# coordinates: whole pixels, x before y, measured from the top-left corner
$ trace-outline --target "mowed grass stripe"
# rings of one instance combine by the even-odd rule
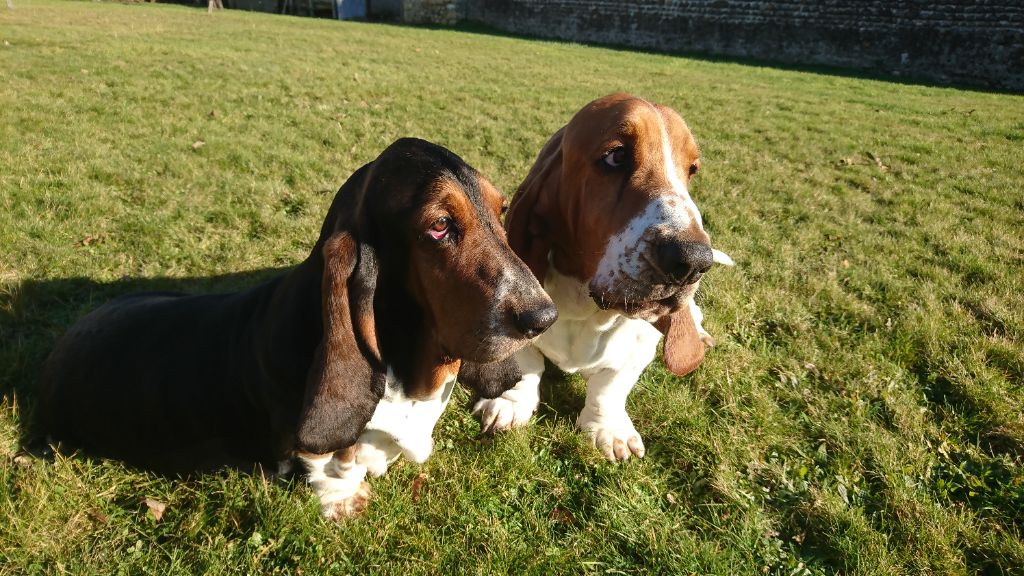
[[[177,6],[15,0],[15,10],[0,9],[0,342],[0,574],[384,573],[1019,574],[1024,563],[1024,390],[1023,181],[1024,97],[453,31],[327,21],[228,11],[215,14]],[[175,480],[76,455],[50,463],[15,458],[28,422],[38,370],[56,336],[80,315],[116,294],[138,289],[225,290],[251,285],[306,256],[333,194],[348,175],[399,136],[418,136],[448,146],[511,195],[549,136],[586,101],[620,89],[671,105],[685,117],[702,147],[705,162],[692,190],[715,242],[740,264],[708,274],[700,300],[718,344],[697,374],[679,380],[654,363],[630,397],[629,409],[648,446],[647,458],[616,466],[601,461],[572,428],[584,391],[580,379],[551,373],[536,426],[483,440],[461,390],[435,431],[437,451],[424,467],[403,463],[373,482],[375,497],[365,517],[337,526],[319,520],[315,498],[301,482],[270,482],[238,472]],[[159,523],[145,512],[145,496],[169,505]]]

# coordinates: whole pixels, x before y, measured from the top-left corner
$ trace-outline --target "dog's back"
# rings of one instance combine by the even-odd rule
[[[255,416],[251,406],[245,410],[236,410],[237,404],[250,402],[240,381],[260,380],[259,375],[234,373],[227,367],[252,365],[231,358],[252,349],[240,340],[257,337],[253,329],[235,321],[253,307],[261,305],[259,289],[239,293],[200,295],[161,292],[131,294],[110,301],[79,320],[60,338],[44,366],[38,412],[40,429],[57,440],[96,454],[120,459],[132,464],[163,471],[187,471],[230,463],[248,463],[274,457],[259,440],[270,426],[270,414],[264,422],[244,421]],[[294,397],[277,399],[297,405],[301,400],[301,382]]]

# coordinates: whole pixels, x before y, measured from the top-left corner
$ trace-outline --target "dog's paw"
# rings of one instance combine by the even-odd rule
[[[482,427],[482,432],[489,433],[507,430],[516,427],[520,427],[528,423],[537,407],[537,401],[531,402],[526,399],[510,399],[503,396],[498,398],[488,399],[479,399],[473,407],[473,414],[479,417]]]
[[[371,490],[369,484],[363,480],[353,494],[347,497],[327,503],[323,503],[321,507],[321,512],[325,519],[337,522],[360,514],[367,508],[371,495]]]
[[[627,461],[632,455],[642,459],[646,451],[641,437],[627,417],[621,422],[613,424],[588,418],[582,413],[577,422],[578,426],[591,440],[592,445],[609,461]]]

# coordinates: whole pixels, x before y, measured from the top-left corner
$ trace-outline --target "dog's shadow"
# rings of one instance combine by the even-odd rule
[[[255,286],[287,271],[287,266],[203,277],[167,277],[137,278],[129,277],[107,282],[84,277],[52,279],[32,279],[0,286],[0,369],[0,402],[16,412],[19,426],[20,446],[24,447],[39,443],[41,437],[32,424],[38,378],[44,361],[60,335],[79,318],[113,298],[135,292],[168,291],[195,294],[233,292]]]
[[[585,385],[581,377],[575,376],[563,372],[555,365],[545,358],[545,371],[542,376],[539,391],[540,402],[537,412],[537,418],[544,419],[571,418],[570,424],[575,424],[575,416],[582,410],[585,400]]]

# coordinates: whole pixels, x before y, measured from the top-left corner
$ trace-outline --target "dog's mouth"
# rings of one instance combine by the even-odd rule
[[[704,271],[691,273],[682,278],[667,274],[645,253],[641,253],[644,266],[632,272],[621,268],[591,280],[588,287],[590,296],[601,310],[615,310],[634,318],[653,320],[678,311],[696,292]],[[721,252],[713,250],[714,262],[729,266],[733,265],[731,258]]]
[[[501,361],[506,359],[520,349],[529,344],[531,340],[506,334],[492,334],[477,340],[471,344],[454,347],[462,352],[453,352],[448,355],[452,357],[467,361],[479,363],[488,363]]]
[[[663,290],[657,290],[645,295],[618,294],[607,291],[591,289],[590,296],[600,309],[618,311],[629,317],[651,321],[679,310],[685,302],[689,291],[685,287],[675,286],[670,287],[662,286]]]

